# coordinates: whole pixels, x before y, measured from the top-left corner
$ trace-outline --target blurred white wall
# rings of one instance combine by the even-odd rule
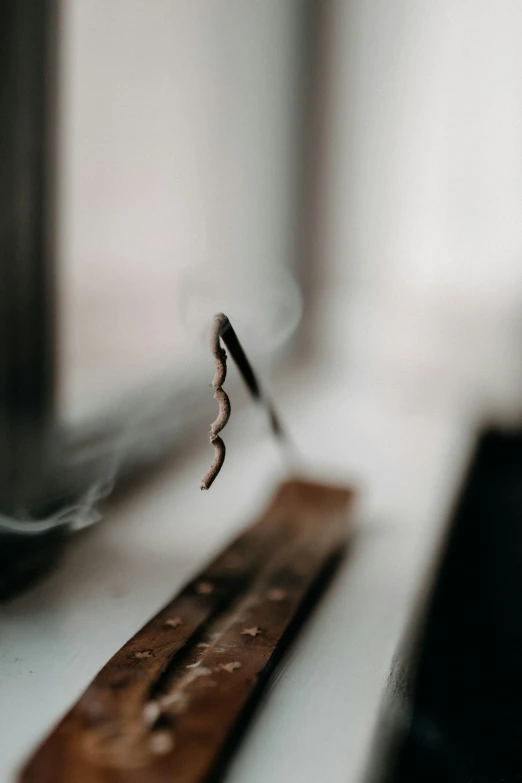
[[[459,389],[467,389],[465,408],[476,402],[477,412],[497,415],[510,395],[509,407],[521,412],[522,353],[522,2],[509,0],[332,0],[328,29],[327,82],[324,190],[321,237],[323,278],[326,282],[322,308],[322,343],[324,351],[332,351],[337,367],[343,366],[359,378],[363,389],[383,389],[388,399],[410,407],[439,403],[441,378],[446,379],[448,399]],[[410,388],[408,400],[403,399],[402,388]]]
[[[522,284],[522,2],[512,0],[334,0],[331,24],[331,74],[328,197],[327,254],[336,278],[375,286],[409,288],[426,293],[476,298],[521,298]]]
[[[276,277],[293,252],[299,81],[300,3],[296,0],[63,0],[61,230],[64,409],[70,418],[86,414],[99,401],[177,364],[183,368],[192,349],[180,317],[194,291],[202,298],[196,314],[227,309],[249,344],[273,346],[262,327],[281,335],[287,326],[288,289]],[[358,345],[363,376],[372,350],[395,340],[391,353],[412,361],[439,352],[441,372],[460,371],[470,344],[497,346],[492,374],[503,374],[521,352],[514,340],[522,304],[522,2],[512,0],[330,0],[327,42],[328,78],[325,84],[324,186],[319,207],[322,217],[318,291],[324,290],[323,347],[337,356],[353,358],[342,331],[355,294],[362,290],[375,298]],[[229,301],[221,296],[229,280],[239,281]]]
[[[63,414],[68,418],[81,418],[127,390],[189,363],[196,323],[182,324],[182,314],[194,292],[203,299],[196,315],[210,319],[216,309],[225,309],[241,332],[254,340],[263,329],[254,314],[265,308],[265,322],[281,314],[277,273],[292,260],[296,167],[296,134],[301,20],[298,0],[77,0],[62,2],[60,137],[60,257]]]

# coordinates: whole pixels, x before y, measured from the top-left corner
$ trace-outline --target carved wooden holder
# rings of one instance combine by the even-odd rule
[[[236,540],[223,553],[112,657],[76,704],[29,761],[18,779],[23,783],[181,783],[202,783],[218,777],[281,653],[315,599],[349,538],[347,513],[353,497],[352,491],[295,480],[283,484],[263,517]]]

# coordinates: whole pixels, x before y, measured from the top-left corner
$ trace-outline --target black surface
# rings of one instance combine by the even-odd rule
[[[522,780],[522,432],[489,431],[481,437],[452,525],[447,548],[437,580],[420,647],[413,703],[413,717],[409,731],[402,743],[395,763],[387,776],[388,783],[509,783]]]
[[[28,537],[3,535],[0,539],[0,601],[11,598],[32,585],[58,563],[67,538],[60,532]]]
[[[54,183],[56,44],[57,27],[56,0],[0,0],[0,151],[1,165],[0,188],[0,511],[7,514],[30,509],[32,501],[40,492],[46,460],[47,434],[53,415],[55,384],[54,293]]]

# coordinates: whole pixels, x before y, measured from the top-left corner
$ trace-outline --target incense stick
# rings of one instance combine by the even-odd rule
[[[221,340],[225,344],[254,400],[261,404],[266,410],[273,435],[281,442],[287,439],[279,417],[272,403],[262,391],[260,384],[230,321],[226,315],[220,313],[214,316],[210,344],[215,361],[215,372],[211,385],[214,390],[214,397],[218,404],[218,416],[211,425],[209,435],[210,442],[213,446],[215,451],[214,460],[209,470],[201,482],[201,490],[208,490],[219,473],[224,463],[226,452],[225,444],[219,434],[227,424],[231,411],[230,399],[222,387],[226,377],[227,367],[226,363],[227,355],[225,351],[221,346]]]

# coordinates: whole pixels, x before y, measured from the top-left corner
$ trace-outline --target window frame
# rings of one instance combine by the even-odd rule
[[[130,394],[97,419],[82,426],[69,428],[60,424],[57,407],[58,347],[56,236],[57,215],[55,190],[57,154],[56,117],[58,73],[59,0],[5,0],[0,13],[2,36],[2,110],[0,118],[7,175],[2,184],[3,245],[0,296],[4,327],[0,348],[0,509],[4,514],[38,516],[54,511],[56,505],[76,498],[103,475],[109,475],[118,451],[118,477],[158,461],[183,440],[200,420],[208,396],[207,381],[181,389],[177,386],[163,390],[162,402],[143,423],[138,435],[146,430],[161,433],[161,438],[138,438],[121,450],[121,434],[129,418],[135,415],[143,401],[142,393]],[[317,203],[311,195],[317,179],[317,128],[313,122],[320,93],[318,78],[323,8],[320,0],[300,0],[300,68],[297,118],[303,131],[298,143],[294,214],[295,252],[289,268],[302,287],[309,290],[314,287],[303,271],[315,249],[311,241]],[[287,368],[292,355],[303,343],[296,334],[279,352],[280,365]],[[177,421],[174,412],[182,406],[191,413]]]

